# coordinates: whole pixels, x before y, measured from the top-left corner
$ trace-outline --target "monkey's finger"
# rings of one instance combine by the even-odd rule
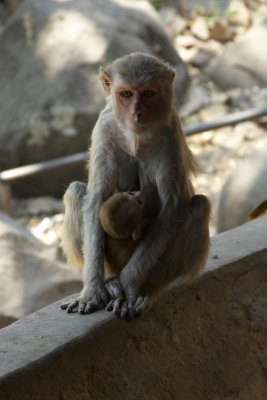
[[[62,304],[61,304],[60,308],[63,310],[66,310],[69,304],[70,304],[69,300],[68,302],[66,302]]]
[[[100,309],[100,304],[96,301],[89,301],[91,302],[87,302],[86,306],[83,313],[85,314],[89,314],[98,309],[99,307]]]
[[[135,303],[134,307],[136,308],[134,309],[138,309],[139,306],[143,303],[144,299],[144,297],[143,296],[139,296],[136,302]]]
[[[70,305],[74,303],[75,303],[76,300],[74,299],[70,299],[70,300],[62,304],[60,305],[62,306],[60,306],[62,310],[66,310],[69,306]]]
[[[67,313],[70,313],[77,312],[77,305],[78,307],[79,301],[77,300],[70,300],[69,302],[62,304],[61,309],[62,307],[62,309],[67,311]]]
[[[114,309],[115,311],[113,312],[117,314],[120,313],[123,302],[123,298],[117,298],[114,302],[113,310]]]
[[[142,301],[140,296],[137,301],[135,305],[135,315],[138,316],[142,314],[145,310],[147,307],[149,303],[149,298],[147,297],[142,297]]]
[[[123,304],[123,299],[117,299],[114,301],[113,312],[116,316],[120,318],[122,306]]]
[[[84,312],[86,307],[86,303],[84,302],[80,302],[79,305],[78,310],[79,314],[84,314]]]
[[[124,302],[122,302],[120,309],[119,308],[118,313],[115,312],[116,315],[122,319],[128,319],[128,304],[125,300]]]
[[[113,299],[111,300],[110,300],[106,307],[106,311],[113,311],[114,307],[115,300]]]

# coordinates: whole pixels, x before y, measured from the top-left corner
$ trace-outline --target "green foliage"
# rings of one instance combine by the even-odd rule
[[[223,19],[229,21],[235,17],[236,13],[236,12],[227,9],[221,16],[219,5],[217,0],[214,0],[209,2],[209,11],[205,10],[205,7],[201,4],[197,4],[194,6],[194,10],[197,14],[202,16],[210,27],[214,25]]]
[[[168,0],[150,0],[150,1],[154,7],[158,10],[162,7],[168,4]]]

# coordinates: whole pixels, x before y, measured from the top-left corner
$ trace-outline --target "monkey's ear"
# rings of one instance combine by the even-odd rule
[[[134,241],[136,241],[140,239],[142,233],[141,226],[137,226],[135,230],[133,231],[132,236]]]
[[[169,69],[166,75],[166,77],[169,83],[172,83],[174,80],[176,74],[174,70]]]
[[[102,67],[100,67],[99,72],[99,77],[101,82],[104,89],[107,94],[110,94],[112,80],[110,75],[107,70],[106,70]]]

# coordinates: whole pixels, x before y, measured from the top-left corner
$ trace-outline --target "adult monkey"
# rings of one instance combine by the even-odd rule
[[[178,277],[194,277],[203,269],[209,247],[209,231],[208,226],[210,210],[209,202],[205,196],[196,196],[194,207],[189,208],[194,192],[191,182],[191,175],[197,171],[197,165],[186,143],[174,106],[172,83],[175,75],[173,69],[166,63],[152,56],[140,53],[134,53],[115,60],[109,67],[100,69],[100,79],[108,96],[106,106],[101,113],[93,131],[89,167],[89,179],[87,193],[83,199],[83,225],[84,287],[78,299],[72,300],[61,307],[69,312],[78,311],[86,314],[109,302],[110,296],[114,299],[124,297],[124,302],[114,301],[113,311],[122,318],[132,317],[143,312],[150,301],[150,297]],[[135,187],[137,181],[149,204],[156,204],[152,212],[154,219],[145,235],[136,248],[131,258],[118,277],[106,285],[104,277],[104,233],[99,220],[99,210],[103,202],[117,191],[126,191]],[[81,231],[81,226],[71,226],[76,223],[74,219],[70,223],[66,223],[64,236],[68,238],[69,245],[75,248],[77,241],[73,232]],[[79,215],[80,201],[73,203],[73,215]],[[74,184],[70,189],[78,195]]]

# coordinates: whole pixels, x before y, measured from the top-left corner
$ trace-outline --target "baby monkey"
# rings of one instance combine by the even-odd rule
[[[149,223],[149,219],[143,217],[143,212],[145,201],[145,195],[140,191],[129,191],[127,192],[120,192],[113,195],[101,205],[99,213],[99,220],[105,234],[104,249],[104,261],[105,283],[106,290],[110,293],[111,299],[107,305],[106,310],[111,311],[117,309],[123,298],[120,294],[120,290],[112,279],[118,277],[123,268],[127,265],[145,230]],[[72,212],[73,204],[78,205],[76,209],[81,210],[83,199],[86,193],[86,185],[80,182],[74,182],[69,188],[64,197],[65,209],[66,216],[64,222],[69,224],[75,226]],[[68,246],[67,239],[63,234],[62,242],[68,262],[78,267],[83,267],[84,262],[82,252],[82,230],[75,231],[76,252],[69,251],[73,248]],[[80,219],[80,226],[82,226],[81,214],[74,215],[75,219]]]
[[[103,229],[106,234],[105,241],[105,256],[104,267],[106,278],[112,278],[117,276],[128,262],[134,251],[147,223],[143,217],[143,211],[145,200],[145,196],[141,191],[133,192],[129,191],[115,194],[102,204],[99,215],[101,224]]]

